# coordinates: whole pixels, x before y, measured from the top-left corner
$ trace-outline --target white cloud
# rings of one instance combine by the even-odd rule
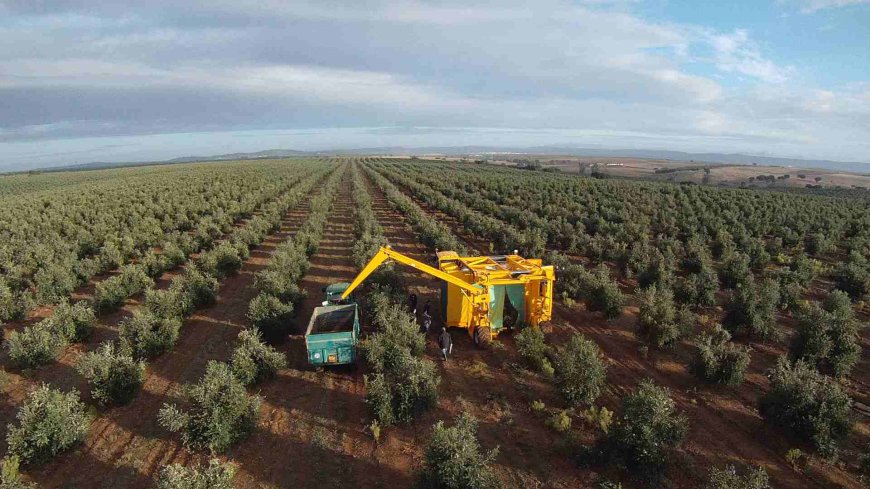
[[[22,15],[10,8],[11,19],[0,27],[0,88],[5,111],[0,114],[0,140],[44,140],[81,136],[339,126],[430,126],[514,128],[547,137],[601,138],[616,146],[673,142],[688,150],[720,149],[725,140],[729,151],[755,151],[788,147],[863,155],[853,141],[870,141],[870,90],[866,87],[811,87],[795,69],[775,63],[765,47],[743,29],[720,33],[707,27],[652,20],[632,13],[632,0],[541,0],[534,5],[520,0],[441,1],[333,0],[220,0],[178,8],[176,2],[123,0],[98,5],[80,0],[81,9],[53,9],[51,0],[44,0],[47,16]]]
[[[290,65],[241,65],[232,67],[205,65],[178,66],[171,68],[157,68],[138,63],[107,62],[95,59],[70,59],[55,61],[24,59],[20,60],[0,61],[0,88],[35,87],[93,87],[116,88],[157,87],[186,87],[194,89],[226,90],[252,94],[314,100],[331,104],[384,105],[409,109],[429,109],[434,107],[451,110],[467,106],[469,102],[436,87],[426,86],[386,73],[334,69],[312,66]]]
[[[809,111],[817,113],[821,115],[827,114],[831,115],[838,114],[861,114],[870,115],[870,90],[858,88],[849,90],[849,89],[837,91],[827,90],[815,90],[806,95],[803,100],[802,107]]]
[[[729,34],[714,34],[710,35],[710,41],[715,53],[715,60],[718,68],[726,72],[734,72],[753,77],[768,83],[781,83],[788,80],[793,70],[788,67],[781,67],[764,57],[756,43],[751,40],[747,31],[743,29],[738,29]]]
[[[825,10],[870,3],[870,0],[796,0],[789,2],[789,0],[780,0],[780,4],[784,2],[798,4],[801,12],[807,14],[817,12],[821,10]]]

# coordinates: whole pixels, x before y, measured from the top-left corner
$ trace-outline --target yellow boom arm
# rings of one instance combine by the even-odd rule
[[[351,293],[381,265],[389,259],[404,264],[457,286],[474,296],[480,295],[486,293],[485,289],[479,286],[468,283],[440,270],[413,259],[396,251],[392,250],[388,245],[380,249],[346,289],[341,297],[342,300],[346,299]]]

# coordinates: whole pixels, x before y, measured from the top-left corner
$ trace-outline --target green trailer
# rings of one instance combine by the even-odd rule
[[[305,334],[305,339],[309,363],[316,366],[331,365],[354,364],[357,358],[357,345],[360,334],[360,324],[357,304],[351,300],[340,301],[340,297],[348,285],[347,283],[332,284],[324,289],[327,299],[322,306],[315,308]]]

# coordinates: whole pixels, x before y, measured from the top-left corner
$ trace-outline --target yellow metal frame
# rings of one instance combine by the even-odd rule
[[[475,340],[487,344],[498,332],[491,328],[489,312],[491,299],[490,286],[523,284],[527,322],[534,326],[551,319],[553,288],[555,273],[552,266],[543,266],[541,259],[526,259],[517,255],[461,257],[453,251],[437,252],[439,268],[433,267],[395,251],[387,246],[378,251],[343,293],[342,300],[347,297],[379,267],[389,259],[411,267],[442,280],[448,284],[445,291],[448,317],[444,319],[447,325],[466,328]]]

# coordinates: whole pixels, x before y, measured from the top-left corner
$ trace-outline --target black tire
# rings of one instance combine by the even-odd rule
[[[488,327],[481,327],[475,329],[474,336],[474,341],[477,346],[482,349],[487,350],[491,345],[492,340],[491,329]]]

